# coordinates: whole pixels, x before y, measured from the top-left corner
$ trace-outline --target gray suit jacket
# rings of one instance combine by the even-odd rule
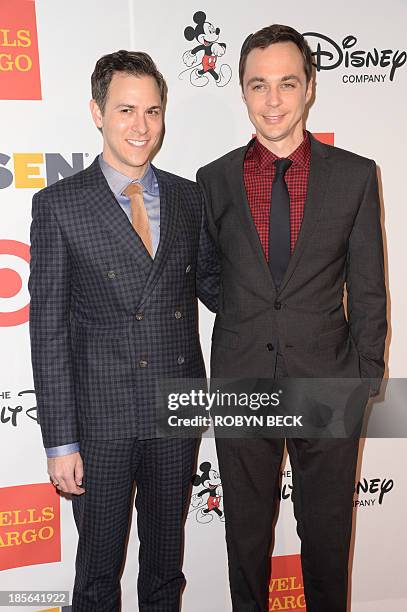
[[[197,294],[211,309],[216,308],[217,288],[217,270],[213,245],[204,229],[202,198],[196,183],[154,168],[160,189],[160,245],[153,261],[110,189],[96,159],[90,167],[39,192],[33,197],[33,218],[31,232],[31,272],[29,286],[31,297],[30,326],[33,370],[39,417],[45,447],[67,444],[84,438],[113,439],[132,437],[150,438],[155,436],[155,404],[156,380],[160,378],[204,377],[205,373],[198,333]]]
[[[243,162],[247,147],[236,149],[199,170],[197,179],[204,193],[210,232],[220,252],[222,272],[218,311],[214,328],[211,361],[211,375],[217,377],[267,377],[273,376],[277,343],[285,361],[290,377],[360,377],[370,379],[372,393],[377,392],[384,369],[384,346],[387,328],[382,239],[376,169],[373,161],[340,149],[320,143],[311,136],[311,157],[309,181],[301,231],[282,284],[277,292],[250,212],[243,180]],[[346,318],[343,302],[345,284],[348,296]]]

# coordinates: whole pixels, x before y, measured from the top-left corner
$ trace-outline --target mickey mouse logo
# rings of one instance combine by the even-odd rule
[[[190,72],[189,78],[192,85],[198,87],[206,86],[212,78],[218,87],[223,87],[228,84],[232,76],[232,72],[231,68],[228,64],[224,63],[217,68],[218,58],[222,57],[226,51],[226,43],[219,42],[220,28],[215,26],[206,19],[206,14],[202,11],[198,11],[193,16],[193,20],[196,26],[187,26],[184,31],[184,36],[187,41],[197,41],[199,44],[188,50],[183,53],[182,59],[184,63],[188,68],[179,74],[180,79],[185,73]]]
[[[224,521],[221,480],[218,472],[212,468],[211,463],[207,461],[200,464],[200,468],[201,474],[194,475],[192,479],[192,483],[194,487],[203,485],[204,488],[197,493],[192,495],[191,500],[192,509],[189,513],[196,511],[196,520],[200,523],[207,523],[212,522],[215,513],[221,521]]]

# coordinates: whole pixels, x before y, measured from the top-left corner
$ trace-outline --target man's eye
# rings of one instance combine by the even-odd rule
[[[150,110],[146,112],[150,115],[152,115],[156,116],[160,114],[160,110],[158,109],[150,109]]]
[[[294,88],[295,86],[295,84],[293,83],[283,83],[282,86],[284,88]]]
[[[264,85],[262,84],[258,84],[253,86],[253,90],[257,91],[261,91],[260,90],[264,89]]]
[[[123,110],[122,108],[120,112],[123,113],[130,113],[131,111],[132,110],[128,108],[124,108]]]

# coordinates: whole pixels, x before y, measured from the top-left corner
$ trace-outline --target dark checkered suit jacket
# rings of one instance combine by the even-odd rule
[[[205,373],[198,333],[197,295],[213,310],[217,305],[217,270],[215,254],[204,225],[200,192],[195,183],[154,168],[159,183],[161,216],[160,243],[155,259],[151,259],[108,186],[96,159],[90,167],[39,192],[33,197],[33,218],[31,232],[31,272],[29,286],[31,297],[30,327],[33,369],[39,417],[45,446],[49,447],[71,443],[84,437],[92,439],[147,438],[155,436],[155,382],[157,377],[204,377]]]

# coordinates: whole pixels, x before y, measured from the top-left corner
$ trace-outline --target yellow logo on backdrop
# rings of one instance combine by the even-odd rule
[[[272,601],[270,603],[269,611],[292,610],[305,609],[305,599],[302,585],[297,576],[290,576],[287,577],[271,579],[270,583],[269,590],[273,595]],[[300,591],[300,593],[295,593],[295,591]]]
[[[300,555],[290,555],[286,556],[272,557],[272,573],[269,585],[269,612],[284,611],[289,610],[299,612],[306,612],[306,607],[301,568]]]
[[[31,525],[36,523],[40,523],[53,520],[55,517],[54,507],[42,507],[40,513],[38,509],[32,508],[24,510],[19,509],[6,511],[0,511],[0,527],[8,527],[19,526],[27,524]],[[16,531],[3,531],[0,535],[0,548],[15,546],[19,546],[22,544],[27,544],[41,540],[48,540],[52,538],[54,534],[54,530],[52,526],[46,526],[36,527],[28,529]]]
[[[60,513],[60,498],[50,483],[37,483],[34,484],[0,488],[0,570],[37,564],[57,562],[61,560]]]
[[[42,100],[41,88],[35,4],[34,0],[30,1],[24,0],[1,0],[0,5],[0,75],[2,86],[0,92],[0,99],[11,100]]]
[[[15,69],[21,72],[26,72],[32,69],[33,64],[32,59],[29,55],[26,54],[9,52],[9,53],[2,52],[0,55],[0,71],[7,72],[11,71]],[[32,44],[31,31],[22,29],[18,30],[14,36],[10,29],[0,29],[0,46],[5,50],[8,48],[24,48],[31,47]]]
[[[71,153],[71,160],[65,158],[59,153],[44,153],[40,152],[22,153],[13,153],[11,156],[0,152],[0,190],[11,186],[14,180],[14,186],[18,189],[24,188],[41,189],[56,182],[60,179],[70,176],[84,169],[84,159],[88,155],[81,153]]]

